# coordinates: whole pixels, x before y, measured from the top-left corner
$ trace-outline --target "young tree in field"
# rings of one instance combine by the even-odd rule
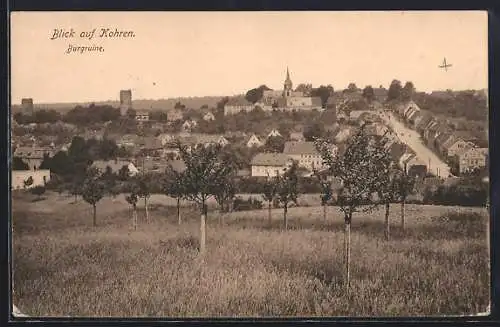
[[[291,166],[281,175],[277,174],[277,198],[283,205],[284,212],[283,215],[284,230],[288,230],[288,221],[287,217],[288,207],[290,203],[297,203],[298,191],[298,172],[297,174],[298,167],[297,163],[293,162]]]
[[[177,215],[178,224],[180,225],[181,223],[180,202],[183,197],[185,193],[184,188],[184,179],[183,172],[175,169],[170,165],[168,165],[163,180],[163,193],[175,199],[176,199]]]
[[[398,187],[397,183],[398,173],[396,169],[390,169],[390,171],[381,176],[382,180],[380,184],[380,188],[376,191],[379,198],[380,203],[384,204],[385,210],[385,230],[384,235],[386,240],[388,241],[390,237],[390,222],[389,220],[390,204],[395,202],[399,199],[398,192]]]
[[[87,174],[87,169],[83,164],[79,164],[75,166],[73,175],[71,181],[70,188],[70,192],[74,197],[74,203],[76,203],[78,198],[78,195],[82,195],[82,186]],[[97,173],[94,169],[93,172]]]
[[[414,178],[408,174],[406,164],[403,169],[399,171],[397,175],[395,180],[397,191],[401,205],[401,228],[404,229],[405,227],[405,205],[407,197],[412,194],[415,186],[415,182],[416,182]]]
[[[131,194],[127,195],[125,198],[127,202],[131,205],[132,209],[132,218],[133,222],[134,230],[137,230],[137,224],[138,220],[137,215],[137,206],[138,198],[137,194],[133,191],[132,190]]]
[[[219,217],[219,224],[224,224],[224,214],[229,211],[229,203],[234,199],[236,191],[235,177],[233,172],[228,172],[227,176],[222,176],[218,181],[218,185],[214,189],[214,196],[220,208]]]
[[[78,199],[78,195],[81,195],[81,184],[79,183],[74,179],[72,183],[69,186],[70,190],[70,194],[74,196],[74,203],[76,203]]]
[[[151,195],[153,179],[151,175],[149,174],[140,174],[140,175],[136,177],[137,187],[137,196],[144,199],[144,204],[145,210],[146,220],[147,224],[149,222],[149,218],[148,201]]]
[[[117,175],[117,179],[121,181],[126,181],[129,179],[130,175],[129,169],[127,165],[123,165],[119,170]]]
[[[237,155],[234,151],[230,151],[226,148],[223,148],[218,158],[228,166],[224,174],[220,175],[220,178],[216,181],[217,183],[214,187],[213,195],[220,208],[219,219],[219,223],[222,224],[224,223],[224,218],[225,212],[229,212],[230,203],[234,198],[236,194],[236,173],[238,169],[240,160]]]
[[[222,180],[233,171],[233,167],[223,160],[224,156],[223,148],[219,144],[207,146],[199,145],[189,149],[178,141],[177,145],[181,158],[185,164],[186,168],[183,175],[185,198],[196,203],[199,207],[201,212],[200,225],[200,254],[204,255],[206,248],[206,216],[207,212],[206,201],[215,194],[215,188],[219,186]]]
[[[388,132],[386,132],[382,137],[376,136],[372,141],[372,152],[377,153],[377,160],[374,162],[375,168],[379,173],[379,178],[375,180],[374,189],[379,199],[379,203],[384,204],[385,208],[385,239],[389,241],[390,231],[389,214],[390,208],[390,204],[396,201],[398,196],[396,184],[397,172],[389,150],[386,148],[389,140],[386,136]]]
[[[83,199],[93,207],[93,226],[96,227],[97,225],[97,212],[96,208],[97,204],[103,197],[105,193],[105,184],[101,179],[98,170],[92,167],[88,169],[88,170],[81,189]]]
[[[106,190],[107,193],[112,196],[115,197],[119,194],[119,189],[115,186],[117,186],[117,177],[109,166],[107,166],[105,170],[101,176],[101,180],[104,182]]]
[[[264,184],[264,191],[262,197],[263,195],[264,200],[268,202],[268,223],[270,227],[272,223],[272,214],[271,216],[272,208],[272,204],[275,199],[276,199],[277,193],[277,179],[275,178],[271,178],[268,173],[268,175],[266,181]]]
[[[319,173],[316,169],[312,171],[317,178],[321,189],[321,194],[320,196],[321,204],[323,208],[323,220],[325,224],[327,220],[327,208],[328,200],[329,202],[332,198],[332,183],[327,179],[326,175]]]
[[[372,193],[376,192],[377,188],[380,184],[380,174],[378,161],[385,157],[385,153],[381,153],[378,147],[374,146],[373,141],[366,133],[363,125],[355,135],[350,139],[344,152],[336,157],[331,151],[330,144],[326,141],[317,141],[316,146],[322,157],[325,165],[329,168],[329,172],[341,181],[342,187],[339,192],[337,202],[341,210],[344,214],[344,228],[345,282],[346,292],[349,292],[350,272],[350,233],[352,217],[355,212],[372,210],[374,206],[363,207],[363,204],[370,203]]]

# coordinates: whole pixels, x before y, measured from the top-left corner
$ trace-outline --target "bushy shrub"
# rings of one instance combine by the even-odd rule
[[[317,179],[306,177],[302,177],[304,178],[299,178],[298,191],[301,194],[312,194],[321,193],[322,191],[321,186],[318,182]]]
[[[423,199],[423,204],[444,205],[476,206],[485,206],[488,198],[488,188],[477,185],[458,185],[446,186],[442,185],[437,187],[429,187],[424,190]]]
[[[262,206],[262,201],[260,201],[252,197],[250,197],[246,200],[245,200],[240,197],[238,197],[234,199],[233,204],[233,210],[236,211],[242,211],[255,210],[262,209],[263,205]]]
[[[36,187],[32,187],[30,190],[33,195],[36,195],[40,200],[40,196],[44,194],[46,190],[47,189],[43,186],[35,186]]]
[[[256,194],[260,194],[264,193],[264,186],[266,181],[266,177],[246,177],[240,178],[237,182],[237,193]],[[310,194],[321,193],[321,188],[319,184],[315,179],[308,177],[300,177],[298,183],[298,192],[301,194]]]

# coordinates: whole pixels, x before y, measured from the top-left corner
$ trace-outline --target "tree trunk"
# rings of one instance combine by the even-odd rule
[[[206,248],[206,219],[205,212],[204,209],[201,215],[200,226],[200,254],[203,255],[204,255]]]
[[[284,207],[284,228],[286,231],[288,226],[287,213],[287,204],[285,204]]]
[[[150,222],[149,221],[149,217],[148,204],[148,198],[146,197],[144,197],[145,210],[146,218],[146,223]]]
[[[271,226],[272,224],[272,202],[270,201],[268,201],[268,225]]]
[[[350,280],[350,234],[351,220],[352,214],[350,213],[347,215],[346,213],[345,220],[344,238],[345,254],[345,286],[346,294],[350,293],[349,292]]]
[[[223,202],[219,204],[219,226],[222,226],[222,217],[224,210],[224,202]]]
[[[404,231],[405,227],[405,199],[403,199],[401,203],[401,227]]]
[[[93,204],[93,226],[95,227],[97,226],[96,213],[96,204]]]
[[[324,204],[323,205],[323,216],[324,224],[326,224],[327,218],[327,207],[326,203]]]
[[[181,221],[180,208],[180,198],[177,198],[177,212],[178,224],[181,225]]]
[[[386,203],[385,206],[385,237],[386,241],[389,241],[390,228],[389,217],[390,204],[388,203]]]
[[[133,222],[134,230],[137,230],[137,221],[138,223],[137,214],[136,205],[134,205],[133,208]]]

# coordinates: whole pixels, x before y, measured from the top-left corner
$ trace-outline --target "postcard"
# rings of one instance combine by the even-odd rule
[[[487,12],[476,11],[294,12],[24,12],[10,13],[10,79],[12,278],[12,315],[25,319],[51,317],[269,318],[474,316],[490,312],[488,89],[488,39]]]

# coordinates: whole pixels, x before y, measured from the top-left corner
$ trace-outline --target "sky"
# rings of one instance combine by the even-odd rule
[[[351,81],[361,88],[367,85],[388,87],[392,80],[412,81],[418,91],[478,89],[488,88],[487,12],[483,11],[394,12],[15,12],[11,14],[11,99],[13,104],[19,104],[22,98],[33,98],[34,103],[75,102],[118,100],[120,89],[132,89],[133,99],[154,99],[193,96],[220,96],[240,94],[263,83],[274,89],[281,89],[288,66],[294,86],[306,82],[315,86],[331,84],[336,90],[344,89]],[[103,28],[122,31],[133,31],[135,37],[121,38],[80,38],[80,33]],[[65,53],[69,46],[103,46],[104,52]],[[72,29],[76,37],[51,39],[55,29]],[[438,68],[444,57],[453,65],[447,72]]]

